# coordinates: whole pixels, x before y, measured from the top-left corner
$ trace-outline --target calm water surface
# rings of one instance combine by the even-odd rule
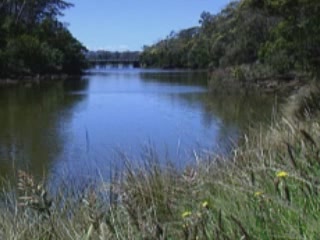
[[[179,71],[170,71],[127,69],[96,69],[88,72],[84,77],[54,84],[44,84],[32,87],[16,87],[0,89],[0,177],[14,178],[17,169],[24,169],[37,176],[48,175],[51,182],[68,181],[76,182],[85,179],[107,176],[112,169],[122,164],[124,159],[131,161],[138,161],[155,153],[161,162],[171,161],[179,167],[194,159],[195,154],[200,155],[208,152],[227,155],[232,144],[236,144],[239,135],[251,121],[268,121],[271,117],[272,107],[275,101],[274,97],[250,94],[216,95],[209,93],[206,86],[207,78],[206,73]]]

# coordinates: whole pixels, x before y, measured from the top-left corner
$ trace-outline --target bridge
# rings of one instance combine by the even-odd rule
[[[140,66],[140,61],[137,59],[90,59],[88,60],[91,65],[109,65],[107,64],[114,65],[131,65],[135,68],[139,68]]]

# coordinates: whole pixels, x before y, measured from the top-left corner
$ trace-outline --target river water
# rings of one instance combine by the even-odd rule
[[[30,87],[20,86],[0,89],[0,177],[14,179],[18,169],[25,170],[36,176],[46,175],[52,182],[78,182],[84,179],[105,178],[111,170],[121,166],[124,160],[134,162],[156,156],[161,164],[170,161],[179,168],[195,160],[195,156],[205,156],[209,154],[228,154],[232,146],[237,144],[240,133],[244,131],[249,124],[270,121],[275,100],[274,96],[263,96],[259,94],[214,94],[207,91],[207,74],[203,72],[126,69],[99,68],[88,71],[86,75],[78,79],[71,79],[54,83],[46,83]]]

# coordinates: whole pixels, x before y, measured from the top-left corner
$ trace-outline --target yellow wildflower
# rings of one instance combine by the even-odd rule
[[[204,201],[202,204],[203,209],[204,208],[208,208],[209,206],[209,205],[208,201]]]
[[[284,178],[289,176],[289,174],[288,173],[284,171],[279,171],[281,172],[278,172],[276,176],[279,178]]]
[[[183,212],[181,216],[183,217],[181,218],[186,218],[190,216],[191,215],[191,211],[186,211],[184,212]]]
[[[256,192],[255,192],[254,196],[257,197],[258,197],[264,194],[262,193],[264,192],[258,191]]]

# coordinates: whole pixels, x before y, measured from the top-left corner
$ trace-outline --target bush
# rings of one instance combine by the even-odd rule
[[[11,71],[18,73],[38,73],[42,71],[43,65],[46,59],[43,53],[42,54],[42,49],[41,44],[37,38],[27,35],[21,35],[23,36],[9,40],[7,45],[6,54],[8,58],[8,66]]]
[[[45,42],[41,42],[35,37],[28,35],[23,35],[19,37],[8,41],[7,48],[5,54],[7,61],[8,66],[8,70],[17,74],[28,74],[32,75],[34,74],[53,73],[58,71],[62,69],[63,59],[63,53],[59,50],[51,47]]]

